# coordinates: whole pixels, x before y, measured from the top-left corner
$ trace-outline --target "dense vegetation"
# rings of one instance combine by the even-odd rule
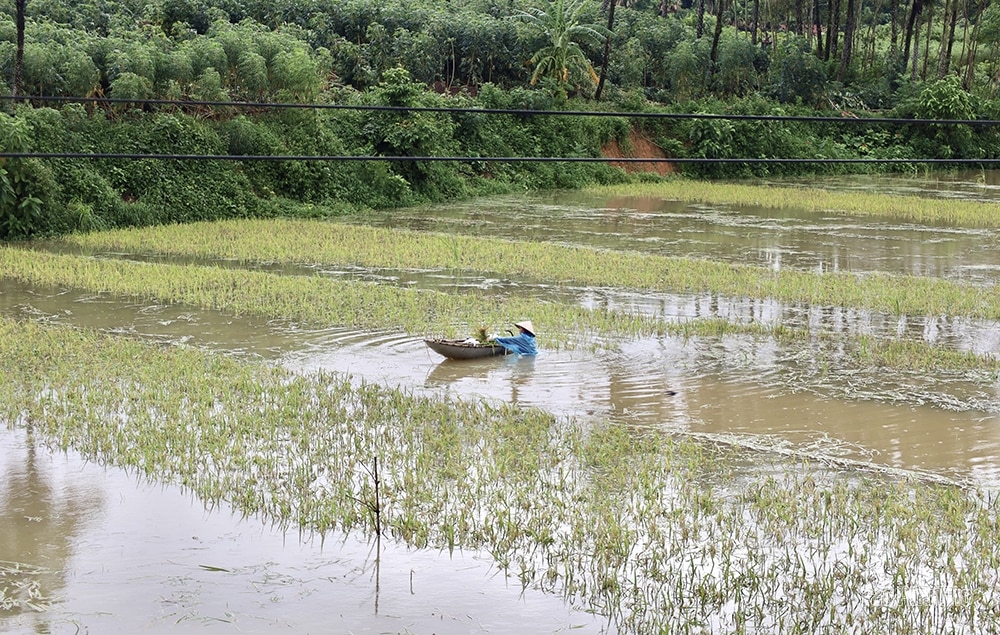
[[[1000,140],[992,126],[867,122],[871,115],[907,119],[995,119],[1000,8],[978,0],[842,0],[759,3],[565,0],[462,0],[413,2],[362,0],[92,0],[15,0],[0,4],[0,56],[8,116],[0,116],[0,147],[8,152],[335,156],[518,156],[597,157],[612,138],[627,145],[631,131],[645,136],[673,158],[853,158],[934,159],[996,158]],[[345,208],[382,207],[516,189],[570,187],[625,178],[622,170],[590,163],[113,160],[0,158],[0,239],[96,228],[246,216],[330,214]],[[383,106],[644,113],[642,118],[349,109],[343,107]],[[817,169],[816,165],[684,164],[681,169],[698,176],[745,176]],[[651,118],[653,112],[680,114],[854,116],[835,121],[675,118]],[[339,107],[316,109],[149,103],[150,99],[183,101],[293,103]],[[43,95],[93,99],[74,102],[45,101]],[[18,15],[24,17],[23,46],[18,46]],[[863,168],[828,164],[826,170]]]

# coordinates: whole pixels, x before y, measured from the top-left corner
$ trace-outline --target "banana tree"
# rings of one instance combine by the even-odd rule
[[[536,7],[531,7],[515,15],[543,34],[549,44],[535,52],[529,61],[535,67],[530,81],[533,86],[543,77],[554,79],[562,91],[574,87],[574,80],[580,77],[587,77],[595,86],[599,80],[597,73],[581,47],[581,42],[600,46],[610,34],[609,30],[598,24],[584,23],[584,14],[589,0],[552,0],[548,4],[548,10]]]

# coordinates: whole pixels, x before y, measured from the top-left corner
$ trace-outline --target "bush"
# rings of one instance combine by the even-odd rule
[[[946,124],[918,123],[906,127],[906,136],[916,155],[921,157],[946,159],[955,158],[975,158],[983,156],[984,152],[978,142],[971,126],[960,124]],[[898,107],[898,116],[917,119],[976,119],[976,112],[969,94],[963,90],[957,77],[952,76],[926,84],[915,101],[908,101]]]
[[[51,209],[51,200],[57,197],[59,188],[49,170],[38,159],[2,158],[0,162],[0,240],[21,239],[62,229],[60,219],[46,212]],[[6,152],[26,152],[30,150],[31,128],[26,120],[0,114],[0,147]]]

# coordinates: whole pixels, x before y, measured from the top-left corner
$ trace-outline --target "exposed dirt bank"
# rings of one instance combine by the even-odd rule
[[[634,130],[629,137],[630,148],[626,151],[617,140],[613,140],[602,148],[604,156],[612,158],[624,157],[633,158],[666,158],[666,154],[650,140]],[[663,176],[674,172],[676,168],[673,163],[665,162],[612,162],[611,165],[623,168],[627,173],[642,172],[652,172]]]

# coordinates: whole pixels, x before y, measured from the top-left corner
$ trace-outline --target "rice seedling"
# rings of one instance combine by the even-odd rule
[[[452,294],[306,276],[291,276],[228,268],[87,258],[0,246],[0,270],[6,278],[40,286],[67,287],[154,302],[186,304],[236,314],[297,321],[319,325],[340,325],[372,329],[396,329],[415,334],[439,333],[446,336],[467,335],[483,323],[504,324],[511,315],[529,315],[546,334],[546,346],[570,348],[623,337],[664,336],[721,338],[731,334],[790,342],[843,337],[781,326],[756,323],[736,323],[718,319],[695,319],[678,322],[632,312],[578,307],[522,298],[468,293]],[[960,353],[922,342],[898,343],[858,335],[847,349],[858,363],[910,368],[995,369],[999,365],[992,356]]]
[[[429,548],[486,550],[513,580],[562,594],[573,603],[601,612],[623,633],[652,633],[669,623],[673,632],[990,632],[1000,627],[998,611],[1000,497],[987,491],[878,473],[830,471],[805,461],[595,420],[558,419],[544,412],[488,402],[423,396],[322,372],[305,375],[183,347],[162,347],[119,336],[0,319],[0,418],[6,425],[29,426],[40,438],[156,479],[180,483],[211,506],[226,501],[240,511],[307,532],[356,531]],[[373,504],[379,509],[380,523],[372,523]]]
[[[882,274],[858,275],[840,272],[820,273],[715,262],[702,259],[674,257],[538,243],[505,241],[489,238],[428,234],[419,232],[310,221],[265,220],[224,222],[125,230],[74,236],[66,239],[72,247],[93,250],[235,260],[249,262],[316,263],[400,269],[460,269],[562,284],[573,284],[692,293],[708,292],[736,298],[768,298],[788,303],[858,308],[899,315],[945,315],[1000,319],[1000,298],[989,288],[935,278]]]
[[[656,183],[624,184],[595,187],[588,190],[605,195],[652,197],[696,203],[724,204],[776,209],[799,209],[811,211],[836,212],[856,216],[885,217],[923,223],[940,223],[976,227],[1000,227],[1000,204],[995,203],[952,199],[946,200],[853,191],[843,192],[812,188],[777,187],[729,183],[694,181],[681,178],[673,178]]]

